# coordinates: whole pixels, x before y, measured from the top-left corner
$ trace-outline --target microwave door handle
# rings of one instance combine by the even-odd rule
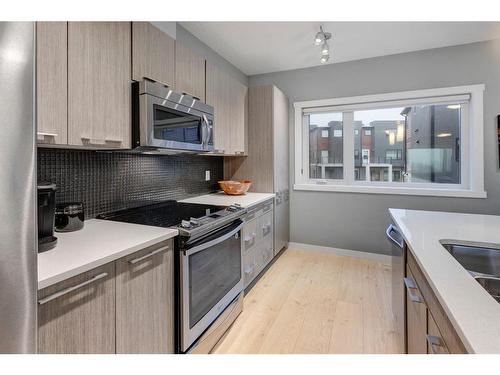
[[[208,148],[208,143],[210,140],[210,127],[208,123],[208,120],[206,115],[202,115],[201,117],[203,122],[205,131],[203,135],[203,140],[202,142],[206,149],[207,146]]]
[[[185,255],[189,256],[213,246],[223,242],[234,235],[241,230],[241,229],[244,225],[244,222],[242,222],[234,229],[222,236],[213,240],[194,247],[190,249],[184,251],[184,255]]]
[[[211,132],[209,122],[205,114],[204,115],[203,113],[202,118],[206,131],[204,135],[203,143],[207,148],[210,140]]]

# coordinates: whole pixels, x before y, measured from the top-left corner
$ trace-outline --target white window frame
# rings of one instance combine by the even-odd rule
[[[484,148],[483,93],[485,88],[484,84],[409,91],[391,93],[340,98],[295,102],[295,177],[294,190],[306,190],[319,191],[392,194],[481,198],[486,198],[487,194],[484,188]],[[406,106],[418,104],[456,103],[458,99],[463,103],[461,117],[461,148],[461,184],[455,184],[358,181],[354,181],[354,135],[353,126],[355,110],[383,108],[398,106]],[[343,180],[327,180],[309,179],[309,134],[303,114],[305,109],[306,113],[323,112],[343,112]]]

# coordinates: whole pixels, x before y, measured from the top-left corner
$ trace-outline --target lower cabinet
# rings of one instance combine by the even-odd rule
[[[244,286],[246,287],[257,277],[273,258],[274,254],[274,212],[273,201],[272,199],[249,209],[245,219],[246,223],[243,229],[243,268]]]
[[[48,287],[40,291],[38,295],[38,352],[45,354],[104,354],[115,353],[115,263],[110,263]]]
[[[41,290],[38,294],[38,353],[56,354],[77,354],[94,353],[98,354],[121,353],[174,353],[174,341],[173,321],[174,317],[173,292],[173,241],[169,240],[141,250],[135,253]]]
[[[406,340],[408,354],[466,354],[467,350],[459,337],[452,324],[431,288],[429,283],[411,253],[408,249],[407,253],[406,276],[404,280],[406,288]]]
[[[415,282],[410,270],[407,266],[407,276],[404,281],[406,288],[407,320],[407,350],[408,354],[426,354],[427,352],[426,336],[427,332],[427,308]]]
[[[170,243],[161,243],[116,261],[116,353],[122,354],[131,353],[147,353],[151,354],[164,353],[170,353],[174,352],[173,317],[172,310],[174,293],[173,284],[173,251]]]

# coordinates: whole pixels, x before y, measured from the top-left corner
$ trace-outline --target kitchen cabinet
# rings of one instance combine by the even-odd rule
[[[289,157],[288,150],[289,142],[288,119],[288,100],[282,91],[274,85],[251,87],[248,91],[248,140],[247,145],[248,157],[238,157],[224,158],[224,169],[225,179],[232,179],[236,180],[249,179],[253,181],[250,191],[259,192],[276,193],[274,217],[274,244],[275,254],[288,245],[289,237]]]
[[[115,267],[113,262],[43,289],[38,293],[38,352],[56,354],[115,353]]]
[[[36,22],[36,99],[37,121],[37,139],[39,144],[51,144],[64,145],[68,143],[67,129],[67,22]]]
[[[131,68],[131,24],[127,22],[68,22],[68,145],[103,148],[131,148],[131,90],[130,86]]]
[[[230,155],[247,155],[247,98],[248,88],[211,62],[206,61],[206,103],[214,107],[215,128],[214,133],[214,142],[215,154]]]
[[[174,337],[173,328],[174,322],[173,299],[174,295],[173,284],[173,241],[169,240],[155,245],[116,261],[116,352],[120,354],[146,353],[150,354],[165,353],[174,353]]]
[[[427,344],[426,340],[427,332],[427,308],[418,288],[416,285],[409,269],[407,267],[407,277],[405,278],[407,306],[407,350],[408,354],[427,354]]]
[[[132,22],[132,80],[139,81],[145,78],[162,83],[167,86],[174,87],[175,81],[174,77],[175,65],[175,40],[153,25],[148,22]]]
[[[248,209],[245,219],[245,224],[242,231],[243,241],[243,264],[244,286],[246,288],[257,278],[270,262],[273,258],[274,252],[274,214],[273,199],[271,199]]]
[[[62,353],[69,353],[73,354],[88,353],[104,354],[109,353],[174,353],[174,297],[173,240],[161,242],[138,251],[132,254],[56,284],[40,290],[38,294],[38,352],[55,354]]]
[[[205,83],[206,79],[205,72],[205,59],[194,52],[182,43],[176,40],[175,47],[175,83],[176,91],[190,95],[204,102],[205,100]]]
[[[449,354],[449,351],[443,339],[438,327],[431,314],[428,312],[428,328],[426,337],[427,341],[427,354]]]
[[[412,253],[408,246],[404,246],[407,252],[406,257],[406,276],[404,280],[406,287],[406,322],[407,352],[410,354],[418,353],[441,354],[449,353],[454,354],[466,354],[467,351],[464,345],[441,304],[432,290],[429,282],[424,275]]]

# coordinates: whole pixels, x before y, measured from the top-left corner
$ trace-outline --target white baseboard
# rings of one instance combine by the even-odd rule
[[[287,248],[295,248],[301,250],[324,252],[333,254],[341,256],[345,256],[358,258],[367,259],[378,261],[385,264],[391,264],[392,256],[389,255],[372,253],[360,251],[344,249],[322,246],[307,244],[302,243],[290,242]]]

